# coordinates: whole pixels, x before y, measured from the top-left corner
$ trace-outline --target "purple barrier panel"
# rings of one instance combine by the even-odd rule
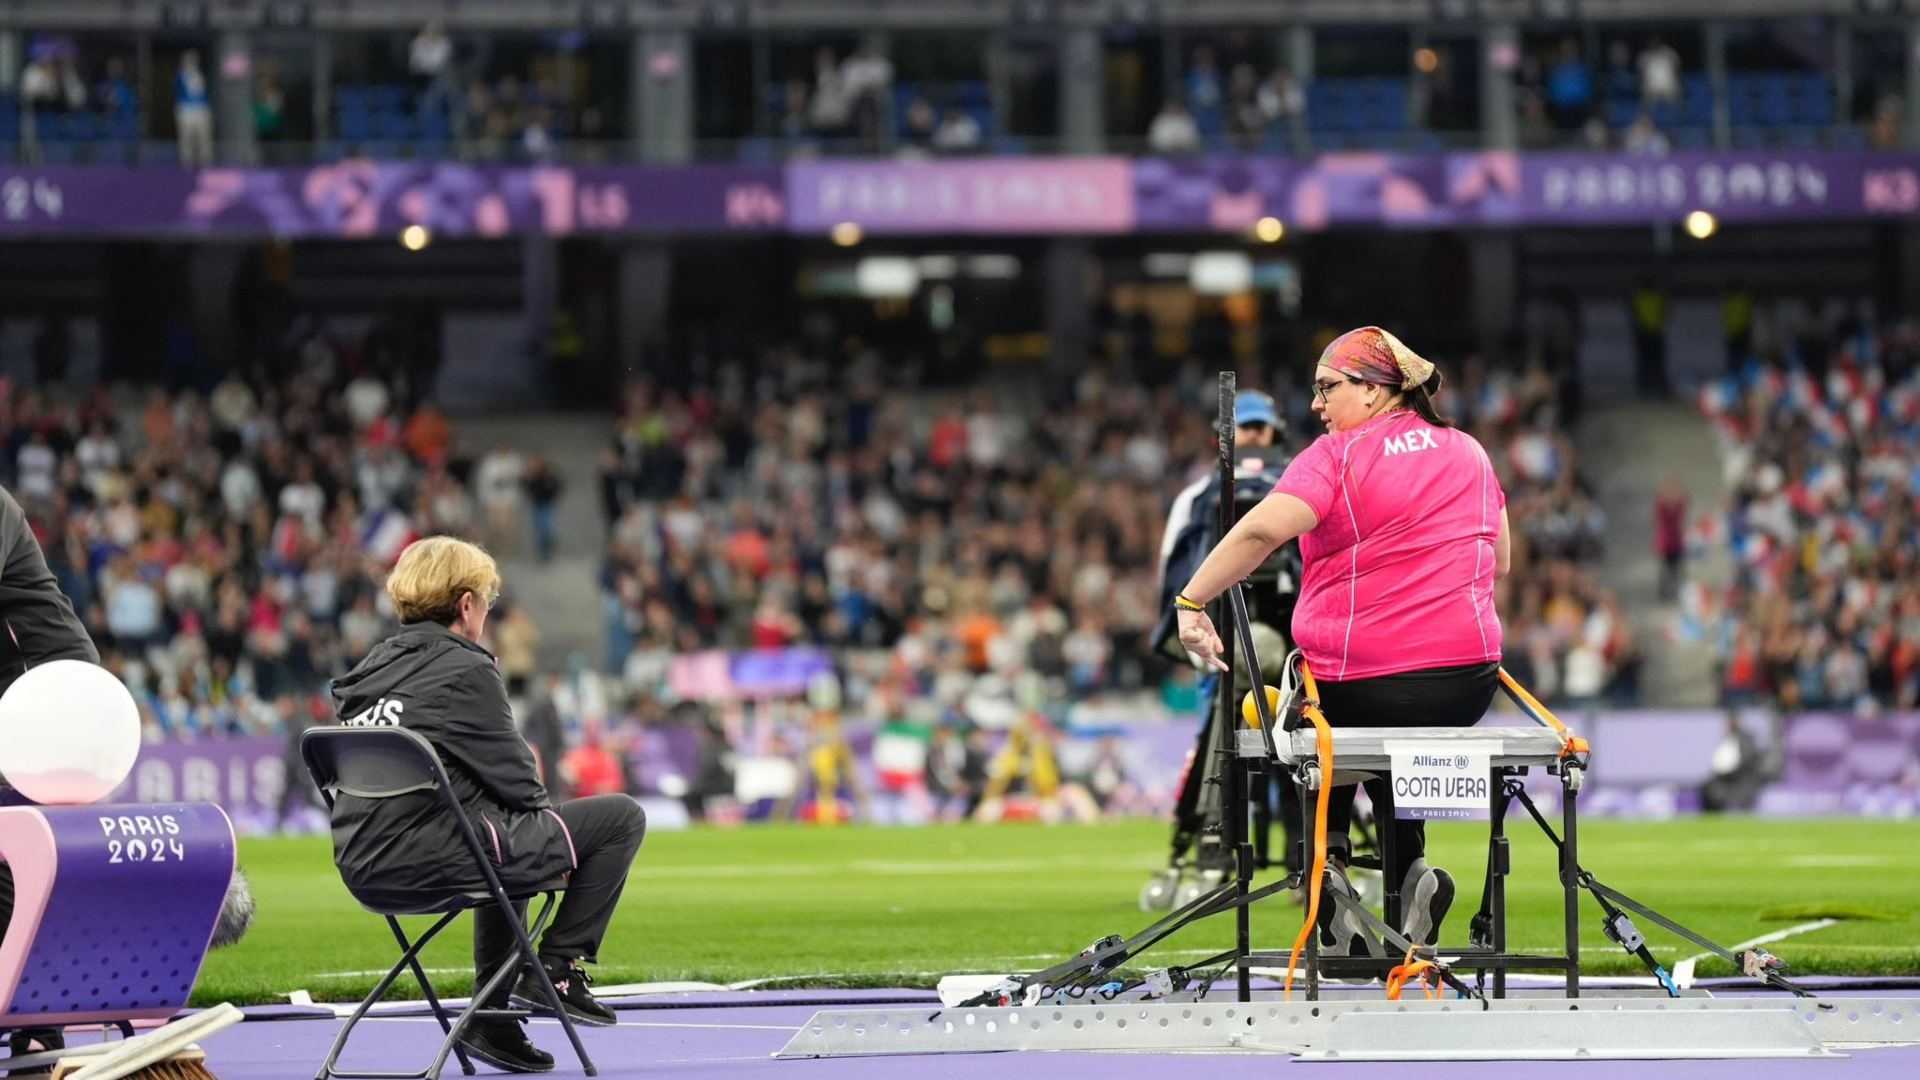
[[[870,232],[965,233],[1125,233],[1135,226],[1133,168],[1126,159],[1107,157],[1012,158],[910,162],[833,160],[795,163],[786,169],[788,219],[795,232],[819,232],[849,221]]]
[[[244,833],[272,824],[289,779],[286,773],[286,738],[262,735],[144,744],[127,781],[107,797],[110,802],[154,803],[179,801],[215,803],[226,809]]]
[[[1567,716],[1566,721],[1588,737],[1592,745],[1592,780],[1606,786],[1640,786],[1664,784],[1698,785],[1710,777],[1713,753],[1725,736],[1726,720],[1724,713],[1704,711],[1597,711],[1589,719]]]
[[[31,934],[29,942],[8,941],[5,957],[21,955],[16,965],[0,963],[0,978],[18,975],[10,986],[0,986],[6,1015],[35,1022],[72,1022],[107,1017],[168,1016],[188,1002],[234,869],[235,853],[233,830],[221,808],[204,802],[8,809],[9,824],[24,824],[19,816],[37,816],[47,831],[30,841],[31,830],[7,830],[21,908],[7,936]]]
[[[823,650],[808,648],[754,650],[732,654],[729,659],[729,675],[732,686],[739,695],[750,699],[804,694],[813,679],[833,672],[833,658]]]
[[[314,236],[347,238],[392,235],[412,224],[449,236],[564,235],[591,233],[778,230],[786,222],[782,174],[778,168],[725,166],[539,167],[475,166],[449,162],[376,162],[356,160],[314,167],[223,169],[44,167],[0,169],[0,235],[84,233]]]

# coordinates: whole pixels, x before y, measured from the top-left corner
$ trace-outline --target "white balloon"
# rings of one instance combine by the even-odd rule
[[[85,661],[65,659],[39,664],[20,676],[0,699],[0,776],[29,799],[44,805],[92,803],[104,798],[124,781],[135,763],[142,742],[138,707],[124,684],[107,669]]]

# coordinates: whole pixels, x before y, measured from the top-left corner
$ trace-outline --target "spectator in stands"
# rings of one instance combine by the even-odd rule
[[[19,93],[22,144],[28,160],[39,160],[39,118],[45,115],[79,110],[86,106],[86,92],[68,53],[71,45],[56,41],[43,40],[35,43],[31,58],[22,70]]]
[[[1260,109],[1258,100],[1259,78],[1252,65],[1244,62],[1234,65],[1229,74],[1226,104],[1227,129],[1235,145],[1243,149],[1258,149],[1264,140],[1268,127],[1267,119]]]
[[[1201,147],[1200,132],[1193,118],[1182,103],[1176,100],[1170,100],[1164,105],[1152,124],[1148,134],[1149,147],[1156,153],[1171,154],[1197,153]]]
[[[519,530],[519,514],[522,504],[525,471],[522,456],[508,445],[498,445],[481,459],[475,474],[475,486],[488,533],[493,542],[489,546],[504,550],[516,549]]]
[[[1184,81],[1184,93],[1185,105],[1198,131],[1205,135],[1216,135],[1225,129],[1226,96],[1212,48],[1204,45],[1194,49],[1192,61]]]
[[[1898,94],[1885,94],[1876,102],[1868,132],[1869,143],[1876,150],[1894,150],[1903,148],[1905,139],[1904,124],[1904,101]]]
[[[1256,95],[1256,102],[1262,121],[1263,130],[1269,139],[1279,137],[1296,144],[1305,109],[1305,95],[1298,83],[1285,67],[1274,69],[1261,84]]]
[[[808,116],[812,134],[830,138],[845,136],[853,120],[854,94],[842,67],[831,48],[822,46],[816,53],[815,76],[808,102]]]
[[[1655,35],[1638,55],[1640,104],[1646,109],[1679,104],[1682,90],[1681,73],[1681,60],[1678,53],[1662,37]]]
[[[199,51],[190,49],[182,53],[174,82],[176,133],[180,158],[183,165],[204,167],[213,163],[213,119],[207,80],[201,69]]]
[[[1659,594],[1662,601],[1670,603],[1677,599],[1685,553],[1685,534],[1688,503],[1688,494],[1675,475],[1668,474],[1656,495],[1654,510],[1654,540],[1655,552],[1661,563]]]
[[[935,145],[936,129],[939,123],[939,119],[931,103],[924,97],[915,97],[906,110],[905,121],[905,140],[910,149],[924,151],[932,149]]]
[[[888,117],[893,77],[892,61],[870,44],[864,42],[847,59],[841,68],[841,83],[848,100],[854,132],[869,149],[878,145],[883,124]]]
[[[955,154],[967,153],[978,149],[981,143],[982,135],[979,125],[969,112],[956,108],[948,108],[933,138],[933,147],[942,153]]]
[[[564,486],[562,479],[546,459],[537,454],[528,458],[522,481],[530,514],[536,556],[542,564],[551,561],[556,540],[556,507]]]
[[[459,123],[458,109],[461,97],[456,86],[454,46],[441,21],[436,19],[428,22],[412,40],[409,49],[409,70],[413,78],[418,108],[422,114],[440,113],[446,115],[456,131]]]
[[[1565,132],[1577,131],[1585,125],[1593,106],[1593,81],[1591,72],[1581,55],[1577,42],[1570,38],[1562,43],[1557,58],[1547,74],[1546,87],[1546,100],[1556,127]]]
[[[1623,147],[1627,153],[1644,156],[1665,156],[1670,150],[1669,140],[1655,125],[1651,115],[1643,110],[1635,118],[1628,128],[1623,139]]]
[[[253,101],[253,114],[255,137],[260,143],[273,143],[281,140],[285,134],[285,98],[276,74],[271,69],[262,71],[255,85]]]
[[[96,88],[96,99],[105,113],[110,117],[136,115],[139,108],[138,98],[122,56],[109,57],[106,63],[104,76]]]
[[[1640,77],[1634,63],[1634,55],[1628,42],[1623,39],[1616,39],[1608,46],[1607,63],[1602,85],[1605,100],[1609,102],[1631,102],[1640,100]]]

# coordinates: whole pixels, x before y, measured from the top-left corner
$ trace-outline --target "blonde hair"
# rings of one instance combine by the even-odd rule
[[[415,541],[403,551],[384,585],[402,624],[430,621],[448,625],[458,617],[460,600],[469,591],[489,607],[498,599],[502,583],[495,560],[478,545],[450,536],[432,536]]]

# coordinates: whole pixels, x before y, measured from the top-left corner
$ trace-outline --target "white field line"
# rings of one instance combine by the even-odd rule
[[[1746,949],[1783,940],[1787,938],[1823,929],[1838,924],[1839,920],[1831,918],[1824,918],[1772,932],[1731,946],[1728,951],[1737,954]],[[1697,962],[1715,955],[1708,952],[1702,952],[1688,957],[1676,964],[1673,970],[1673,976],[1677,985],[1683,990],[1691,987]]]

